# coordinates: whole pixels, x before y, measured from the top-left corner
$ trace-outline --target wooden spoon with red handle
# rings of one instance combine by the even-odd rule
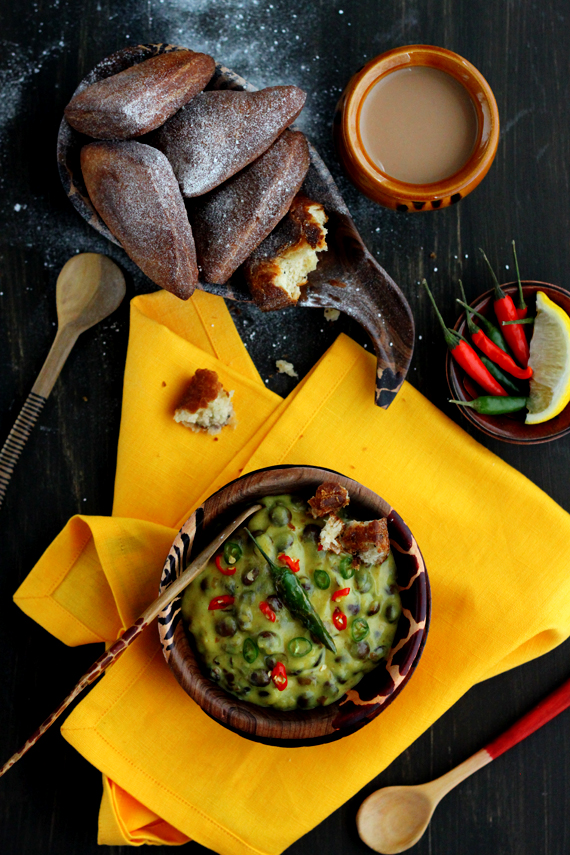
[[[56,297],[58,320],[57,334],[44,364],[5,443],[0,452],[0,508],[3,502],[10,479],[32,429],[78,336],[84,331],[110,315],[120,304],[125,294],[125,279],[119,267],[108,257],[97,253],[83,253],[74,256],[66,262],[59,275],[56,287]]]
[[[524,739],[570,706],[570,679],[568,679],[502,734],[468,759],[444,775],[424,785],[387,787],[372,793],[362,804],[357,815],[357,826],[361,839],[374,850],[385,855],[392,855],[403,852],[417,843],[425,831],[440,800],[459,783]]]
[[[193,581],[224,542],[247,518],[263,506],[255,504],[240,513],[198,556],[187,568],[143,613],[124,633],[118,641],[114,642],[93,664],[81,678],[74,688],[23,745],[0,769],[0,777],[6,773],[40,738],[81,692],[107,670],[140,635],[153,619]]]

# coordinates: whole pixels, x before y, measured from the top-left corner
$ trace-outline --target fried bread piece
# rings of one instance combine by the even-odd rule
[[[302,133],[286,130],[268,150],[249,166],[209,193],[195,200],[190,212],[199,265],[206,281],[215,284],[225,284],[232,274],[271,231],[287,212],[304,179],[310,163],[307,141]]]
[[[127,139],[145,134],[159,127],[204,87],[215,71],[215,60],[208,55],[188,50],[181,50],[160,54],[88,86],[73,97],[65,109],[65,117],[71,126],[82,133],[98,139]]]
[[[154,282],[182,299],[187,299],[195,289],[198,277],[194,240],[179,187],[167,158],[159,151],[147,145],[135,141],[92,142],[81,149],[81,168],[89,197],[100,216],[134,262]]]
[[[164,152],[170,161],[184,196],[189,197],[199,196],[213,189],[262,155],[299,114],[307,97],[302,90],[294,86],[277,86],[254,92],[229,90],[203,92],[195,97],[153,134],[149,142]]]
[[[363,562],[367,564],[381,564],[388,556],[390,549],[390,545],[386,518],[364,522],[351,521],[345,525],[339,538],[340,543],[344,551],[356,556]]]
[[[233,391],[228,393],[224,390],[216,372],[206,369],[197,369],[188,386],[174,414],[174,420],[196,432],[202,430],[212,434],[218,433],[222,427],[233,422],[234,414],[232,402]]]
[[[317,489],[314,497],[308,500],[310,508],[310,512],[314,518],[323,517],[330,513],[335,513],[349,504],[350,500],[348,491],[342,486],[333,481],[322,483]]]
[[[296,304],[301,294],[300,287],[308,283],[307,274],[316,269],[318,261],[318,253],[327,250],[326,239],[327,230],[323,225],[328,219],[322,205],[312,201],[302,194],[297,194],[289,211],[273,231],[254,251],[244,263],[244,274],[254,301],[262,311],[270,311]]]

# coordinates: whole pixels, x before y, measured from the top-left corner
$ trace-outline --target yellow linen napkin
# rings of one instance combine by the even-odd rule
[[[118,458],[115,510],[120,518],[74,518],[54,542],[16,594],[16,602],[66,643],[113,638],[142,611],[141,602],[154,597],[164,556],[181,520],[213,488],[246,470],[283,463],[307,463],[333,468],[365,483],[389,501],[410,525],[425,556],[433,593],[432,627],[422,659],[406,690],[374,721],[355,734],[330,745],[295,749],[263,746],[236,736],[205,716],[174,680],[161,654],[155,626],[151,626],[76,708],[61,729],[67,740],[108,776],[100,819],[100,843],[179,843],[191,838],[223,855],[278,853],[336,809],[404,750],[474,683],[550,650],[570,634],[570,580],[567,573],[570,517],[532,483],[474,441],[407,383],[387,412],[373,406],[375,358],[343,335],[284,403],[240,367],[223,365],[223,348],[209,347],[209,363],[178,325],[179,314],[169,302],[170,317],[160,311],[163,295],[154,296],[152,317],[134,300]],[[190,373],[202,364],[215,365],[227,388],[235,388],[236,409],[245,417],[233,434],[224,429],[217,444],[202,434],[187,434],[164,416],[182,379],[184,359],[190,360]],[[238,407],[242,393],[249,409]]]

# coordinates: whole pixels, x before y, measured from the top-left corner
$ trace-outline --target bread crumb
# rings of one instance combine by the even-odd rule
[[[330,513],[335,513],[348,505],[350,501],[348,491],[343,487],[335,482],[323,482],[317,489],[314,497],[308,500],[310,508],[310,512],[314,518],[323,517]]]
[[[330,308],[326,308],[324,311],[324,316],[327,321],[332,322],[337,321],[340,316],[340,312],[338,309]]]
[[[275,364],[279,373],[283,373],[289,376],[294,377],[298,377],[298,373],[296,372],[292,363],[282,359],[278,359]]]
[[[174,420],[196,432],[203,430],[210,434],[218,434],[223,426],[236,424],[232,402],[233,391],[227,392],[223,387],[216,372],[205,369],[198,369],[190,381],[182,398],[174,414]]]

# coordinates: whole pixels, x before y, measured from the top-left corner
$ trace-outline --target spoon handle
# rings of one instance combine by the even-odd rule
[[[0,508],[3,503],[8,485],[17,462],[58,376],[80,332],[70,327],[66,326],[59,330],[38,377],[19,414],[0,452]]]
[[[484,748],[493,760],[537,730],[570,706],[570,679],[568,679],[548,695],[533,708],[499,736]]]

